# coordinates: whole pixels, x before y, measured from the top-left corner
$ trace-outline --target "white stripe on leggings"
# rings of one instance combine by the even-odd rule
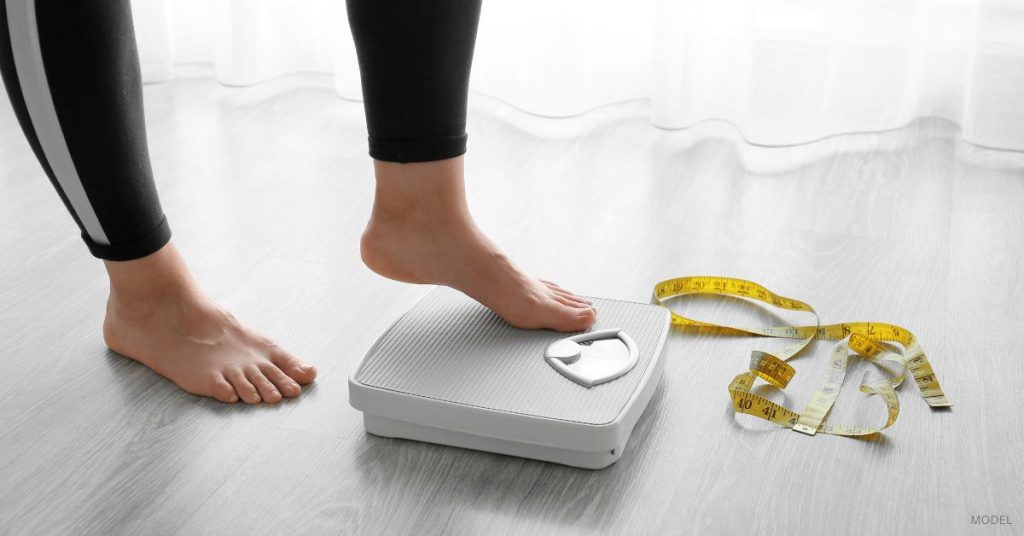
[[[14,61],[22,92],[31,121],[45,157],[72,207],[92,241],[102,245],[109,245],[109,241],[87,196],[73,162],[62,131],[46,77],[39,38],[36,14],[35,0],[6,0],[9,31]]]

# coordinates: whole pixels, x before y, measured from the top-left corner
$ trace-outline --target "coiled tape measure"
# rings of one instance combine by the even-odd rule
[[[671,279],[658,283],[654,289],[653,302],[670,310],[673,325],[685,328],[708,328],[724,334],[746,334],[755,336],[798,340],[775,354],[753,350],[748,370],[736,376],[728,387],[735,411],[763,419],[808,435],[814,435],[818,432],[843,436],[864,436],[877,433],[891,426],[899,415],[899,403],[895,390],[904,380],[908,371],[918,386],[925,401],[934,408],[951,406],[941,388],[934,372],[915,336],[904,328],[887,323],[861,322],[821,325],[817,312],[805,302],[781,296],[754,282],[734,278],[714,276],[691,276]],[[723,325],[685,318],[674,311],[664,302],[672,298],[693,294],[725,295],[754,300],[782,309],[809,313],[814,316],[815,325],[758,328]],[[879,428],[824,422],[839,394],[845,380],[851,351],[875,364],[886,362],[899,366],[900,372],[891,377],[876,377],[872,380],[867,373],[859,390],[870,395],[880,395],[888,408],[888,420]],[[815,339],[838,341],[833,348],[823,382],[801,414],[749,391],[758,377],[780,389],[784,389],[795,374],[795,370],[787,361],[803,350]],[[899,343],[904,349],[897,349],[891,342]]]

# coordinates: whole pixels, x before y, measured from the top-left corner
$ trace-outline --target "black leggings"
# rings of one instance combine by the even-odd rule
[[[139,66],[129,0],[0,0],[0,69],[8,95],[25,136],[57,192],[81,230],[83,238],[94,257],[115,261],[136,259],[157,251],[169,241],[171,234],[155,188],[148,156]],[[481,0],[347,0],[347,11],[359,61],[371,158],[400,163],[442,160],[466,153],[466,110],[469,78]]]

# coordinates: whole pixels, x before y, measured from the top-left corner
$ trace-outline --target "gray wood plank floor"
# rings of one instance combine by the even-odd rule
[[[106,287],[101,265],[92,259],[28,149],[5,100],[0,111],[0,534],[265,534],[285,532],[383,534],[765,533],[967,533],[971,515],[1006,514],[1015,525],[991,528],[1000,533],[1024,527],[1022,445],[1019,330],[1024,318],[1024,154],[985,150],[958,141],[956,125],[927,119],[893,132],[832,138],[808,146],[774,149],[746,146],[728,125],[712,122],[687,131],[658,131],[642,118],[644,103],[624,104],[557,121],[531,117],[476,94],[471,101],[469,170],[471,205],[484,228],[524,267],[586,295],[646,301],[655,281],[682,274],[725,274],[751,279],[816,306],[826,321],[878,320],[902,324],[918,333],[955,408],[931,412],[911,384],[900,389],[902,412],[896,426],[874,441],[802,436],[733,414],[725,387],[761,341],[672,334],[663,382],[618,465],[596,472],[470,451],[368,436],[347,400],[347,375],[383,328],[429,288],[392,283],[362,267],[356,245],[370,208],[373,187],[360,104],[336,99],[325,76],[293,76],[250,88],[221,88],[197,70],[195,76],[145,88],[152,157],[165,207],[178,243],[207,289],[243,319],[318,366],[321,379],[300,399],[273,407],[229,406],[187,395],[145,368],[106,350],[99,335]],[[822,373],[827,346],[818,344],[815,353],[798,359],[794,387],[767,395],[800,410]],[[848,385],[833,417],[871,425],[884,421],[882,402],[865,398]],[[690,299],[678,307],[718,319],[764,321],[770,317],[734,303]]]

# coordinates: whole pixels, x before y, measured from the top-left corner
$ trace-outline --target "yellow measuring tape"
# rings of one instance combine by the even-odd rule
[[[951,406],[941,388],[935,374],[915,336],[905,328],[885,323],[861,322],[821,325],[817,312],[805,302],[781,296],[754,282],[734,278],[714,276],[689,276],[662,281],[655,286],[653,301],[671,311],[673,325],[685,328],[708,328],[728,333],[798,340],[775,355],[758,350],[752,351],[749,370],[736,376],[728,388],[735,411],[761,418],[805,434],[813,435],[819,432],[844,436],[864,436],[879,432],[895,423],[899,413],[899,402],[894,389],[902,383],[908,370],[917,384],[926,402],[933,408]],[[678,315],[664,302],[672,298],[696,294],[718,294],[751,299],[783,309],[808,313],[814,315],[815,325],[758,328],[729,326],[695,320]],[[881,428],[825,423],[825,419],[834,404],[845,380],[850,350],[875,364],[887,362],[900,366],[900,372],[892,377],[869,380],[867,374],[859,390],[869,395],[880,394],[888,409],[888,419]],[[757,377],[783,390],[795,374],[795,369],[786,361],[807,347],[815,339],[839,341],[833,348],[823,382],[801,414],[749,391]],[[885,342],[897,342],[904,348],[901,350]]]

